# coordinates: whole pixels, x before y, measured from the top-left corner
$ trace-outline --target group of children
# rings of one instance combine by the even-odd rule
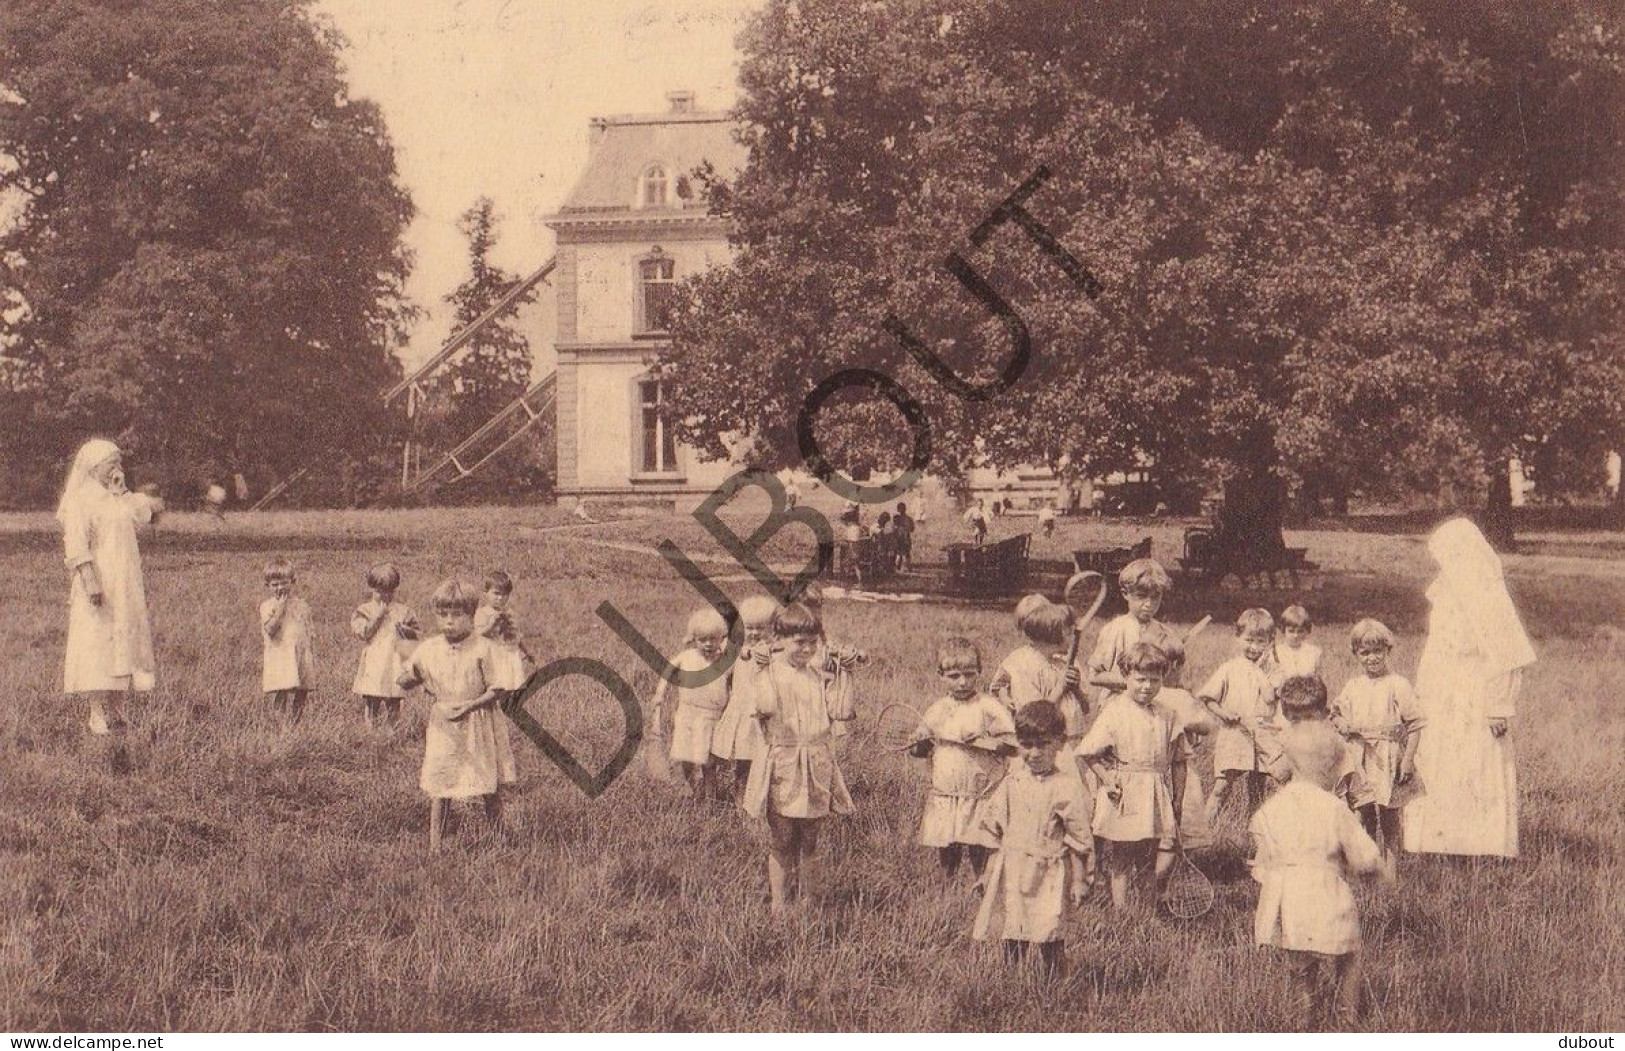
[[[981,652],[966,638],[945,639],[935,655],[943,693],[923,710],[908,752],[930,762],[931,784],[917,834],[951,878],[967,861],[982,899],[972,927],[975,938],[1002,938],[1009,955],[1060,967],[1064,910],[1085,901],[1103,869],[1115,909],[1155,897],[1181,848],[1187,813],[1214,821],[1227,799],[1245,796],[1255,848],[1253,872],[1261,888],[1255,924],[1258,943],[1285,949],[1306,1011],[1331,1010],[1347,1021],[1359,987],[1359,923],[1346,875],[1393,875],[1399,807],[1419,792],[1413,761],[1421,722],[1411,686],[1388,666],[1395,639],[1372,619],[1354,625],[1350,645],[1362,671],[1329,703],[1308,613],[1298,605],[1283,611],[1281,638],[1268,611],[1250,608],[1236,620],[1236,650],[1194,694],[1179,687],[1186,640],[1155,618],[1172,581],[1157,562],[1143,558],[1125,568],[1118,579],[1129,610],[1104,626],[1088,659],[1069,667],[1062,650],[1074,628],[1069,610],[1036,594],[1023,598],[1015,612],[1024,639],[984,685]],[[816,586],[803,601],[782,606],[759,596],[741,604],[745,648],[729,675],[695,688],[661,686],[656,699],[656,729],[697,796],[726,796],[724,773],[747,813],[765,819],[771,834],[768,870],[771,905],[783,910],[810,886],[820,823],[827,815],[851,813],[854,804],[841,773],[836,741],[855,714],[852,668],[826,640]],[[678,669],[697,670],[711,665],[723,650],[729,626],[713,610],[691,616]],[[1205,807],[1195,764],[1198,741],[1212,737],[1213,778]]]
[[[493,824],[501,820],[501,786],[516,781],[516,768],[501,705],[522,688],[534,667],[510,609],[513,579],[501,569],[488,572],[481,592],[456,577],[439,584],[431,599],[435,631],[426,633],[411,608],[396,599],[402,577],[394,564],[381,562],[367,571],[368,598],[354,610],[349,624],[361,647],[352,684],[368,728],[398,723],[402,699],[420,685],[433,699],[428,709],[420,787],[430,799],[430,849],[440,847],[451,799],[479,799]],[[295,591],[297,574],[288,559],[274,558],[263,568],[268,597],[261,603],[262,689],[287,723],[298,722],[316,682],[311,608]]]
[[[897,502],[894,512],[881,512],[872,529],[863,521],[861,506],[850,500],[838,517],[841,529],[837,553],[836,572],[852,572],[856,567],[856,546],[861,539],[872,538],[878,548],[877,559],[892,571],[906,571],[912,564],[913,539],[918,523],[910,513],[905,502]]]

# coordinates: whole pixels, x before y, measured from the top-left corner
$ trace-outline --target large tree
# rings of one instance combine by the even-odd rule
[[[796,406],[825,374],[859,365],[897,378],[928,410],[937,469],[954,475],[980,459],[1002,467],[1039,461],[1085,475],[1131,467],[1149,455],[1168,476],[1223,480],[1256,544],[1279,544],[1279,489],[1294,480],[1336,492],[1480,486],[1512,454],[1539,464],[1543,484],[1594,488],[1605,450],[1625,438],[1619,287],[1623,228],[1621,15],[1586,0],[1546,0],[1514,7],[1454,2],[1179,0],[1149,14],[1129,0],[1057,6],[1037,0],[906,0],[893,4],[772,0],[743,34],[741,134],[751,153],[743,173],[712,185],[712,204],[735,221],[736,260],[687,284],[666,364],[684,437],[715,453],[740,429],[756,433],[767,456],[796,460]],[[1009,355],[1006,327],[942,265],[957,250],[1030,328],[1035,355],[1014,386],[980,402],[954,395],[909,356],[889,318],[972,383],[993,380]],[[858,399],[825,410],[817,434],[835,463],[902,467],[912,447],[900,417],[882,402]],[[1003,223],[976,247],[967,236],[1042,164],[1053,173],[1024,203],[1099,284],[1092,296],[1014,223]]]
[[[343,40],[301,0],[11,0],[0,9],[0,157],[0,189],[23,205],[19,219],[0,234],[0,286],[12,295],[12,340],[1,346],[9,496],[45,496],[79,436],[102,432],[134,445],[139,468],[188,487],[227,471],[242,471],[261,486],[315,459],[375,454],[391,435],[376,392],[399,372],[393,352],[408,312],[401,289],[410,262],[400,240],[413,208],[396,178],[393,150],[377,106],[349,96],[338,59]]]

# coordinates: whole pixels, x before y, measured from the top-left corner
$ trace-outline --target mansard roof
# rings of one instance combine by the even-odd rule
[[[746,150],[733,140],[734,119],[725,112],[676,110],[665,113],[603,117],[592,120],[592,139],[587,166],[552,221],[611,217],[610,213],[640,214],[649,216],[689,213],[703,216],[705,206],[697,184],[689,201],[678,200],[675,189],[679,177],[689,176],[707,160],[722,174],[730,177],[744,165]],[[655,164],[663,166],[672,185],[671,203],[664,207],[637,208],[639,180]]]

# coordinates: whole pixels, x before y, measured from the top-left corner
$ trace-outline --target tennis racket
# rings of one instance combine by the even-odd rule
[[[884,750],[898,752],[906,750],[919,739],[916,733],[921,723],[921,714],[911,706],[901,703],[892,703],[883,708],[876,719],[872,740]]]
[[[1065,662],[1065,667],[1070,667],[1075,663],[1081,642],[1083,628],[1095,615],[1106,600],[1108,589],[1107,581],[1102,574],[1092,571],[1080,571],[1069,578],[1064,589],[1064,601],[1074,616],[1074,627]],[[1093,598],[1088,597],[1092,590]]]
[[[1192,862],[1183,849],[1178,849],[1176,858],[1165,887],[1163,902],[1170,914],[1179,920],[1194,920],[1208,913],[1214,904],[1216,895],[1210,879]]]
[[[1182,641],[1188,656],[1189,644],[1211,624],[1214,617],[1210,614],[1205,616],[1188,630],[1182,637]]]

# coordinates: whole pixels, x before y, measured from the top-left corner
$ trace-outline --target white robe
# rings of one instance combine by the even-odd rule
[[[1418,743],[1415,767],[1427,793],[1404,808],[1403,841],[1405,851],[1458,855],[1515,857],[1518,853],[1518,802],[1513,732],[1498,738],[1491,733],[1489,720],[1512,718],[1524,668],[1535,658],[1506,590],[1499,560],[1471,523],[1458,519],[1440,528],[1428,545],[1441,567],[1440,577],[1427,591],[1432,605],[1427,642],[1418,665],[1415,687],[1425,724]]]
[[[153,502],[140,493],[115,494],[92,480],[79,485],[71,500],[65,500],[61,513],[64,530],[65,560],[71,576],[69,617],[64,669],[64,691],[68,694],[99,691],[150,690],[154,687],[155,663],[135,527],[153,520]],[[91,605],[77,567],[88,562],[94,565],[104,594],[101,606]]]

